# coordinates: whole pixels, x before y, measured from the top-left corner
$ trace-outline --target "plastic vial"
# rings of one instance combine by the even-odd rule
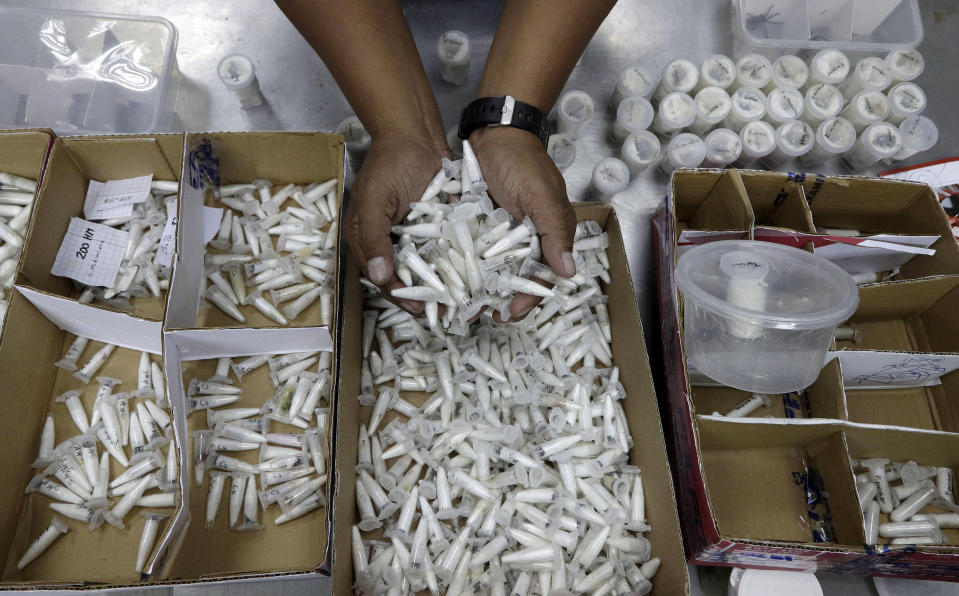
[[[725,127],[739,132],[747,123],[759,120],[765,115],[767,108],[767,99],[764,93],[756,88],[744,87],[735,91],[731,96],[731,107],[729,115],[724,120]]]
[[[598,163],[593,169],[589,191],[592,199],[597,200],[609,199],[615,194],[624,190],[629,183],[630,173],[627,165],[617,158],[606,158]]]
[[[882,92],[873,90],[865,90],[856,94],[842,111],[840,115],[850,121],[859,133],[872,124],[883,121],[889,113],[889,104],[887,98]]]
[[[794,158],[800,157],[811,150],[815,141],[815,131],[806,123],[798,120],[794,120],[783,124],[776,130],[776,148],[763,159],[763,163],[772,170],[782,170],[788,162]]]
[[[746,124],[740,131],[739,135],[742,142],[742,152],[740,158],[732,163],[739,168],[746,168],[768,155],[776,148],[776,131],[769,123],[763,120],[757,120]]]
[[[886,89],[892,81],[891,70],[885,60],[874,56],[870,56],[862,59],[858,62],[846,80],[840,87],[846,97],[850,98],[863,90],[875,90],[880,91]]]
[[[766,57],[759,54],[748,54],[739,59],[736,66],[737,70],[736,78],[732,86],[733,89],[738,89],[742,87],[754,87],[758,89],[762,89],[771,81],[772,75],[772,65]]]
[[[803,118],[811,126],[816,127],[827,119],[838,116],[844,105],[845,99],[838,87],[828,83],[817,83],[808,88],[805,95]]]
[[[693,91],[699,79],[699,70],[693,62],[683,59],[671,61],[663,71],[662,77],[655,91],[653,96],[656,101],[662,101],[665,97],[674,92],[685,93],[689,93]]]
[[[575,141],[565,134],[552,134],[548,139],[547,146],[547,152],[561,172],[566,169],[575,161],[576,155],[576,150]]]
[[[660,103],[652,124],[653,130],[667,137],[678,133],[694,122],[696,112],[694,99],[685,93],[675,92],[667,95]]]
[[[708,168],[724,168],[735,161],[740,158],[742,150],[742,142],[738,134],[728,129],[720,128],[709,133],[704,140],[706,149],[706,156],[702,166]]]
[[[650,102],[643,97],[633,96],[623,100],[617,108],[616,118],[611,128],[610,135],[613,141],[617,144],[623,143],[628,135],[648,128],[654,118],[654,110]]]
[[[697,92],[701,91],[707,87],[717,87],[724,90],[728,89],[734,82],[736,77],[736,65],[729,57],[719,54],[715,54],[706,58],[701,65],[699,81],[694,89]]]
[[[459,125],[454,125],[448,129],[446,133],[446,139],[453,155],[454,159],[462,159],[463,155],[463,140],[459,136]]]
[[[653,70],[641,65],[635,65],[628,68],[621,73],[619,80],[610,98],[609,105],[610,109],[615,110],[626,97],[635,96],[643,97],[648,99],[656,87],[658,74]]]
[[[841,155],[850,149],[856,141],[857,133],[853,125],[843,117],[833,117],[822,122],[817,128],[815,146],[810,151],[800,158],[802,165],[806,168],[819,165],[831,158]]]
[[[824,49],[815,54],[810,62],[810,69],[807,84],[812,85],[818,83],[827,83],[839,86],[847,77],[851,68],[851,64],[847,56],[841,51],[834,49]]]
[[[669,177],[676,168],[695,168],[701,165],[706,156],[706,145],[700,137],[691,133],[682,133],[673,138],[669,143],[659,167],[661,172]]]
[[[923,90],[916,84],[909,82],[903,82],[893,86],[888,92],[886,96],[888,100],[890,111],[887,119],[890,123],[899,124],[907,118],[921,114],[927,105],[927,99]]]
[[[247,56],[240,54],[232,54],[224,57],[220,62],[217,71],[220,78],[226,87],[230,89],[237,98],[242,108],[247,109],[255,107],[264,103],[264,99],[260,91],[253,63]]]
[[[853,171],[861,170],[873,165],[880,160],[892,158],[902,150],[902,137],[897,127],[884,121],[870,126],[863,131],[852,148],[843,155],[843,161]]]
[[[463,85],[469,76],[471,52],[471,44],[468,36],[463,32],[456,30],[451,30],[444,33],[438,38],[437,45],[438,56],[441,64],[441,75],[443,80],[454,85]]]
[[[371,137],[365,129],[357,116],[351,116],[342,121],[337,127],[336,132],[342,135],[346,138],[345,147],[349,155],[350,162],[354,170],[358,170],[371,146]]]
[[[636,176],[654,163],[660,157],[661,149],[661,143],[657,136],[648,130],[644,130],[629,135],[623,144],[621,150],[621,158],[629,169],[632,177]]]
[[[939,131],[934,122],[925,116],[911,116],[905,120],[898,126],[902,139],[902,148],[893,158],[885,160],[889,163],[906,159],[917,153],[929,150],[939,141]]]
[[[705,134],[729,115],[731,108],[731,100],[729,94],[724,90],[718,87],[706,87],[695,95],[695,119],[693,124],[689,126],[690,131],[700,136]]]
[[[767,108],[765,119],[776,127],[786,122],[801,118],[803,114],[804,104],[803,96],[797,89],[790,87],[776,87],[767,97]]]
[[[796,89],[800,89],[806,84],[809,74],[809,69],[805,62],[797,56],[793,55],[783,55],[775,60],[772,65],[772,76],[771,80],[763,89],[767,94],[777,87],[791,87]]]
[[[911,49],[892,50],[884,59],[889,67],[893,82],[905,82],[914,80],[924,71],[924,61],[923,57],[917,50]]]
[[[572,139],[577,139],[585,126],[590,122],[594,112],[594,105],[592,99],[586,92],[579,90],[571,90],[561,96],[558,103],[558,126],[559,132],[565,134]]]

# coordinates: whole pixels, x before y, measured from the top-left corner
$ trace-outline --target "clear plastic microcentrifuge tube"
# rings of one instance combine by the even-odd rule
[[[557,114],[559,132],[565,134],[573,139],[577,139],[584,128],[592,118],[594,111],[593,99],[585,92],[580,90],[572,90],[563,94],[558,101]]]
[[[872,124],[883,121],[889,113],[889,104],[887,98],[882,92],[873,90],[863,90],[856,94],[839,115],[850,121],[859,133]]]
[[[346,139],[345,147],[349,155],[351,166],[356,170],[358,170],[371,146],[371,138],[357,116],[350,116],[339,123],[335,133],[343,135]]]
[[[891,76],[893,82],[907,82],[915,79],[924,71],[924,58],[917,50],[911,49],[901,49],[892,51],[884,58],[889,67]]]
[[[829,159],[843,154],[853,146],[857,137],[856,130],[849,121],[841,117],[834,117],[824,121],[817,127],[815,144],[812,150],[801,157],[800,161],[804,167],[818,166]]]
[[[736,66],[736,78],[732,85],[732,89],[736,90],[742,87],[753,87],[758,89],[762,89],[771,81],[772,75],[772,65],[766,57],[759,54],[747,54],[738,60]]]
[[[852,66],[848,58],[842,51],[834,49],[824,49],[815,54],[810,61],[810,70],[807,83],[811,86],[818,83],[827,83],[839,86],[847,77]]]
[[[709,133],[704,140],[706,148],[706,156],[701,167],[712,168],[723,168],[740,158],[742,150],[742,142],[738,134],[728,129],[720,128]]]
[[[689,133],[682,133],[673,138],[667,147],[659,167],[660,171],[668,178],[676,168],[695,168],[701,165],[706,155],[706,146],[702,139],[696,135]]]
[[[897,127],[884,121],[870,126],[863,131],[852,148],[843,155],[843,161],[853,171],[861,170],[870,166],[881,160],[891,158],[902,150],[902,137]]]
[[[246,109],[258,106],[264,103],[264,99],[260,91],[252,60],[247,56],[240,54],[231,54],[223,58],[218,65],[217,72],[222,82],[237,98],[242,108]]]
[[[815,131],[805,122],[794,120],[783,124],[776,130],[776,149],[763,159],[763,163],[772,170],[781,170],[791,159],[800,157],[812,149],[815,141]]]
[[[707,87],[713,86],[725,90],[729,88],[735,80],[736,76],[736,65],[729,57],[719,54],[715,54],[705,58],[701,66],[699,80],[694,90],[697,93]]]
[[[455,125],[446,130],[446,140],[452,152],[454,159],[462,159],[463,155],[462,142],[463,141],[459,136],[459,126]]]
[[[575,141],[566,134],[559,133],[550,135],[547,144],[547,151],[559,170],[563,171],[573,164],[576,157],[576,150]]]
[[[887,163],[904,160],[915,154],[931,149],[939,140],[939,131],[934,122],[925,116],[913,116],[903,121],[898,127],[902,138],[902,149],[894,156],[886,161]]]
[[[903,82],[893,86],[886,95],[890,110],[886,120],[893,124],[899,124],[907,118],[921,114],[927,105],[927,99],[925,93],[919,86],[909,82]]]
[[[834,85],[827,83],[817,83],[808,88],[805,95],[803,118],[810,126],[817,127],[825,120],[838,115],[844,106],[845,100],[840,90]]]
[[[661,143],[657,136],[651,132],[645,130],[629,135],[621,147],[621,158],[630,170],[631,177],[635,177],[659,159],[661,151]]]
[[[764,118],[775,127],[777,127],[784,123],[801,118],[803,114],[804,104],[804,100],[802,95],[797,89],[790,87],[777,87],[770,92],[767,96],[767,110]]]
[[[796,89],[800,89],[806,84],[809,74],[809,69],[805,62],[797,56],[793,55],[783,55],[776,59],[772,65],[772,77],[770,81],[763,89],[764,92],[769,93],[777,87],[791,87]]]
[[[652,124],[652,129],[656,132],[667,137],[677,134],[694,122],[696,113],[695,103],[693,99],[685,93],[674,92],[668,95],[660,101],[657,112]]]
[[[629,169],[621,160],[614,158],[606,158],[598,163],[593,169],[589,191],[590,196],[595,200],[602,200],[610,198],[627,187],[630,177]]]
[[[731,96],[730,114],[722,121],[725,127],[735,131],[741,131],[747,123],[759,120],[765,115],[767,108],[767,98],[763,92],[756,88],[744,87],[735,91]]]
[[[609,105],[611,109],[616,110],[620,104],[626,97],[635,96],[643,97],[648,99],[654,90],[658,80],[658,74],[652,69],[642,65],[634,65],[623,71],[610,98]]]
[[[863,90],[870,90],[881,91],[887,88],[892,81],[891,70],[884,59],[873,56],[869,56],[858,61],[846,80],[840,87],[845,97],[851,98]]]
[[[654,109],[648,100],[642,97],[632,96],[623,100],[617,108],[616,118],[611,128],[610,135],[613,141],[617,144],[623,143],[628,135],[648,128],[654,118]]]
[[[695,105],[695,121],[688,127],[690,132],[702,136],[728,116],[731,109],[731,100],[729,94],[721,88],[715,87],[706,87],[697,93],[694,99]]]
[[[456,30],[451,30],[444,33],[438,38],[437,47],[438,56],[442,67],[442,76],[443,80],[454,85],[463,85],[469,76],[471,52],[471,45],[469,37],[463,32]]]
[[[654,101],[662,101],[665,97],[674,92],[685,93],[689,93],[693,91],[699,79],[699,70],[693,62],[683,59],[679,59],[671,62],[664,68],[661,79],[653,95]]]

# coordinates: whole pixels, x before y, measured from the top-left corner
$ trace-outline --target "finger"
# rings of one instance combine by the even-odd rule
[[[400,281],[394,275],[392,242],[390,236],[391,219],[384,209],[364,207],[367,201],[359,201],[351,203],[347,218],[346,235],[351,249],[368,279],[378,286],[384,286],[392,280]]]
[[[416,315],[421,314],[425,309],[425,303],[421,301],[410,300],[395,297],[391,294],[394,289],[406,287],[405,284],[394,275],[386,284],[379,286],[381,291],[382,296],[391,302],[410,313]]]
[[[510,305],[511,321],[519,321],[526,317],[532,309],[542,301],[543,297],[524,294],[516,294]]]
[[[541,247],[545,260],[556,273],[564,277],[572,277],[576,272],[572,251],[573,241],[576,225],[576,219],[575,214],[568,200],[564,195],[557,198],[531,202],[527,213],[541,237]]]

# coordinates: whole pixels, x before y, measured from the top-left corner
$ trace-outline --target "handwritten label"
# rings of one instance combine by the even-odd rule
[[[176,243],[177,214],[174,210],[168,216],[158,247],[155,260],[158,265],[169,267],[171,265]],[[203,207],[203,236],[204,244],[213,239],[217,233],[223,216],[223,208]]]
[[[844,386],[847,388],[860,389],[898,387],[918,387],[938,385],[941,377],[959,368],[959,355],[951,354],[926,354],[857,350],[842,350],[835,352],[830,352],[826,362],[836,357],[840,359]]]
[[[89,184],[84,206],[84,214],[87,219],[98,220],[131,216],[134,205],[146,201],[150,195],[150,188],[153,176],[151,175],[127,179],[102,182],[91,180]]]
[[[77,218],[72,218],[51,270],[52,274],[70,278],[90,286],[111,287],[114,283],[122,261],[125,255],[128,238],[127,232]]]

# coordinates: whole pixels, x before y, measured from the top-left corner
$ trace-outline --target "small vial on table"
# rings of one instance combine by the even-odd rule
[[[548,139],[547,146],[547,152],[554,162],[559,170],[563,171],[569,167],[575,161],[576,155],[576,150],[575,141],[565,134],[552,134]]]
[[[841,155],[850,149],[856,141],[857,133],[852,124],[843,117],[833,117],[824,121],[817,127],[815,147],[799,159],[801,163],[806,168],[817,166],[834,157]]]
[[[616,118],[611,128],[610,135],[615,144],[621,144],[629,134],[647,129],[653,120],[654,110],[651,104],[647,99],[637,96],[632,96],[623,100],[617,108]]]
[[[889,104],[890,112],[886,119],[891,123],[899,124],[907,118],[921,114],[927,105],[927,99],[923,90],[916,84],[909,82],[903,82],[895,85],[889,90],[886,96]]]
[[[767,99],[764,93],[756,88],[744,87],[735,91],[731,96],[730,114],[723,121],[725,127],[735,131],[740,130],[749,122],[760,120],[765,115],[767,108]]]
[[[738,134],[728,129],[720,128],[709,133],[704,140],[706,151],[702,167],[711,168],[724,168],[740,158],[742,150],[742,142]]]
[[[685,93],[691,92],[695,87],[699,78],[699,70],[694,63],[688,60],[682,59],[671,61],[665,68],[662,77],[653,95],[654,101],[662,101],[665,97],[674,92]]]
[[[905,120],[898,126],[902,139],[902,149],[893,157],[884,161],[887,163],[904,160],[918,153],[931,149],[939,141],[939,131],[934,122],[925,116],[911,116]]]
[[[739,59],[736,65],[737,69],[736,78],[732,86],[733,89],[738,89],[742,87],[754,87],[758,89],[762,89],[771,81],[772,75],[772,66],[769,60],[765,57],[759,54],[748,54]]]
[[[342,135],[346,138],[345,147],[349,156],[350,162],[354,170],[358,170],[371,146],[371,138],[360,121],[357,116],[351,116],[342,121],[337,127],[336,132]]]
[[[628,68],[621,73],[619,80],[610,98],[609,105],[611,109],[616,110],[620,104],[626,97],[635,96],[643,97],[648,99],[656,87],[658,75],[654,70],[642,65],[635,65]]]
[[[845,103],[845,99],[840,90],[834,85],[827,83],[817,83],[808,88],[805,95],[803,118],[807,123],[814,127],[818,127],[825,120],[839,115]]]
[[[558,116],[558,126],[559,132],[567,135],[574,140],[579,137],[583,129],[590,121],[594,112],[594,105],[590,96],[582,90],[572,90],[563,94],[559,99],[557,112]]]
[[[856,94],[842,111],[840,115],[850,121],[859,133],[872,124],[883,121],[889,113],[889,104],[887,98],[882,92],[873,90],[865,90]]]
[[[660,103],[652,124],[652,129],[661,135],[669,137],[678,133],[683,129],[692,124],[695,118],[695,102],[687,93],[674,92],[666,96]]]
[[[691,133],[682,133],[673,138],[668,145],[659,167],[661,172],[668,177],[678,168],[695,168],[701,165],[706,155],[706,147],[704,141],[699,137]]]
[[[776,87],[767,97],[767,110],[764,118],[775,127],[789,121],[798,119],[802,117],[804,106],[804,102],[802,94],[796,89],[791,87]]]
[[[847,77],[851,68],[851,64],[848,58],[843,52],[833,49],[824,49],[815,54],[810,63],[809,76],[806,84],[813,85],[819,83],[827,83],[839,86]]]
[[[846,80],[840,87],[845,97],[850,98],[863,90],[873,90],[880,91],[886,89],[892,81],[890,69],[885,60],[874,56],[870,56],[862,59],[858,62]]]
[[[884,59],[889,67],[893,82],[905,82],[912,81],[918,77],[924,70],[924,58],[917,50],[911,49],[892,50]]]
[[[438,56],[441,63],[441,75],[443,80],[454,85],[463,85],[468,77],[470,68],[471,48],[469,37],[463,32],[456,30],[450,30],[441,35],[438,39],[437,46]]]
[[[463,155],[463,141],[459,136],[459,125],[454,125],[447,130],[446,135],[446,139],[453,155],[454,159],[462,159]]]
[[[763,120],[757,120],[746,124],[740,131],[739,135],[742,143],[742,149],[741,156],[732,163],[736,168],[746,168],[768,155],[776,148],[776,131],[769,123]]]
[[[719,54],[715,54],[706,58],[701,65],[699,81],[694,89],[697,93],[708,87],[717,87],[724,90],[728,89],[734,82],[736,77],[736,65],[729,57]]]
[[[225,57],[220,61],[217,71],[220,78],[226,87],[230,89],[237,98],[242,108],[247,109],[261,105],[265,101],[260,91],[253,63],[247,56],[240,54],[232,54]]]
[[[797,56],[793,55],[783,55],[775,60],[772,65],[772,76],[771,80],[762,90],[768,94],[777,87],[791,87],[796,89],[800,89],[806,84],[809,74],[809,69],[805,62]]]
[[[617,193],[623,191],[629,183],[630,175],[628,167],[621,160],[614,158],[606,158],[598,163],[593,169],[589,193],[592,200],[607,200]]]
[[[794,120],[783,124],[776,130],[776,148],[761,161],[772,170],[782,170],[788,162],[794,158],[800,157],[812,149],[815,141],[815,131],[806,123],[798,120]]]
[[[854,171],[861,170],[873,165],[880,160],[892,158],[902,150],[902,137],[898,128],[891,124],[885,122],[881,122],[870,126],[863,131],[852,148],[843,155],[843,160],[849,169]]]
[[[696,112],[693,124],[689,126],[690,131],[701,136],[705,134],[729,115],[731,108],[731,100],[729,94],[719,87],[706,87],[696,94],[694,99]]]
[[[658,137],[647,129],[629,135],[623,144],[621,150],[621,158],[630,170],[631,177],[635,177],[659,159],[661,150],[661,144]]]

